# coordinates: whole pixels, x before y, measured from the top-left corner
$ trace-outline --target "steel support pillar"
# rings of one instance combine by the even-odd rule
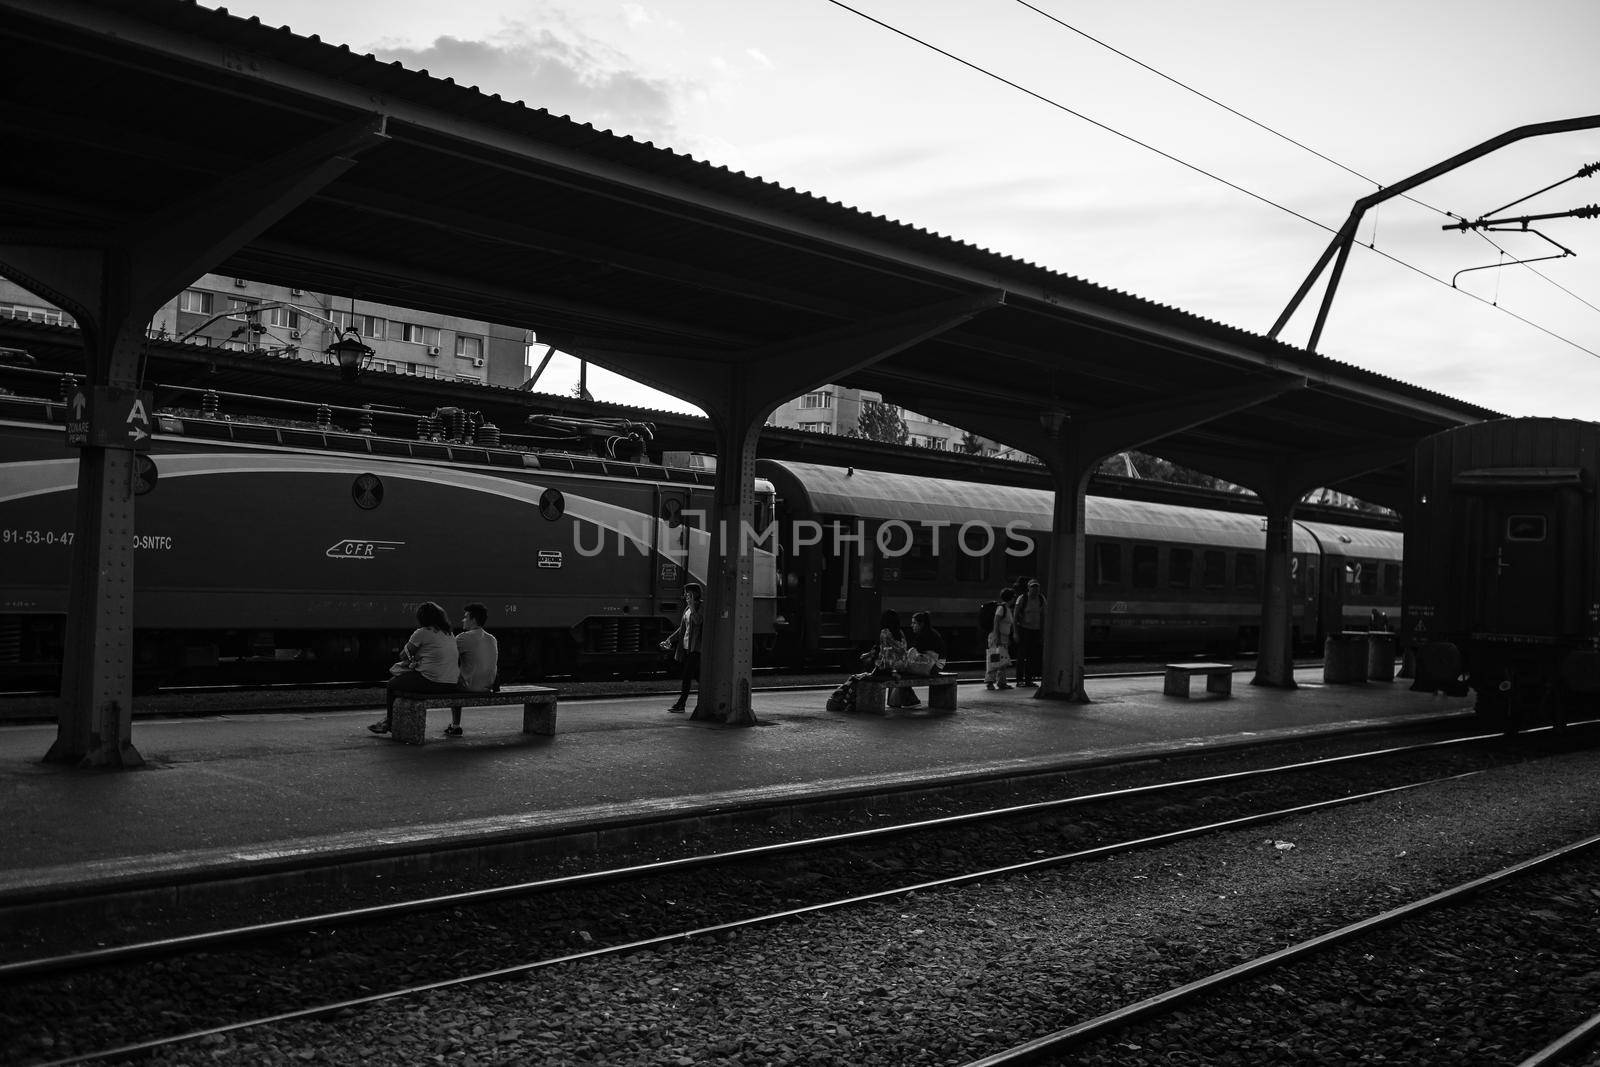
[[[706,619],[699,691],[692,719],[736,725],[757,724],[751,693],[754,626],[755,541],[761,531],[753,531],[755,452],[764,421],[780,403],[911,347],[1004,303],[1003,293],[987,292],[795,340],[732,353],[697,356],[661,353],[639,354],[608,348],[601,339],[563,338],[560,349],[695,403],[707,412],[717,432],[718,458],[708,562]]]
[[[256,236],[354,164],[353,154],[384,139],[381,119],[366,118],[326,132],[270,160],[224,180],[192,198],[143,215],[121,228],[64,232],[0,227],[0,274],[74,314],[84,335],[86,387],[109,386],[138,389],[145,328],[153,314],[169,297]],[[133,487],[134,454],[129,448],[81,447],[57,739],[44,758],[89,767],[131,767],[143,762],[132,742],[135,513]]]
[[[1261,500],[1267,516],[1265,540],[1265,578],[1262,591],[1262,620],[1258,643],[1257,669],[1251,684],[1286,689],[1295,689],[1293,656],[1293,513],[1299,501],[1312,489],[1407,461],[1414,445],[1408,441],[1386,441],[1361,449],[1258,460],[1245,460],[1229,457],[1182,457],[1185,462],[1251,489]]]
[[[1311,487],[1292,487],[1281,474],[1270,485],[1254,487],[1266,511],[1266,531],[1261,623],[1258,639],[1256,672],[1250,684],[1294,690],[1292,597],[1293,515],[1296,503]]]
[[[1101,459],[1305,386],[1304,377],[1278,377],[1188,396],[1182,400],[1103,411],[1089,417],[1071,415],[1053,406],[1049,396],[1017,401],[1018,406],[1032,404],[1036,417],[1023,418],[1011,411],[985,411],[907,392],[903,399],[908,407],[1004,443],[1039,458],[1050,471],[1055,489],[1049,574],[1045,584],[1047,601],[1043,674],[1034,699],[1091,703],[1085,687],[1085,534],[1087,481]]]

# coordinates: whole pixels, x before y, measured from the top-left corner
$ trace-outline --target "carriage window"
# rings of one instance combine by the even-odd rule
[[[1170,551],[1168,583],[1171,588],[1188,589],[1192,584],[1194,554],[1192,549],[1182,548],[1175,548]]]
[[[1226,584],[1226,553],[1218,550],[1208,550],[1203,553],[1202,560],[1202,586],[1209,590],[1223,589]]]
[[[1094,545],[1093,554],[1093,576],[1095,585],[1101,587],[1113,586],[1120,587],[1123,581],[1121,544],[1107,542],[1099,542]]]
[[[1000,533],[1000,542],[1004,555],[1004,577],[1008,585],[1018,577],[1037,577],[1045,572],[1045,562],[1040,547],[1040,539],[1030,534],[1016,534]],[[1012,552],[1023,551],[1024,545],[1018,542],[1026,542],[1026,553],[1021,555],[1013,555]]]
[[[981,553],[975,550],[985,548],[986,540],[976,530],[963,539],[954,532],[942,545],[941,551],[954,551],[956,556],[955,572],[957,581],[970,582],[989,582],[991,572],[990,558],[994,550],[992,546],[989,553]]]
[[[1512,515],[1507,518],[1506,529],[1506,537],[1507,541],[1540,542],[1546,540],[1546,517],[1542,515]]]
[[[1377,593],[1379,572],[1377,561],[1363,560],[1358,563],[1359,593],[1366,595],[1373,595]]]
[[[939,578],[939,559],[934,550],[934,528],[921,524],[911,527],[912,537],[909,552],[897,559],[900,579],[908,581],[933,581]]]
[[[1385,594],[1391,596],[1397,596],[1400,592],[1400,577],[1401,569],[1399,564],[1387,563],[1382,566],[1382,587]]]
[[[1134,545],[1132,551],[1132,587],[1137,590],[1155,589],[1158,583],[1158,551],[1156,547],[1147,545]]]
[[[1237,589],[1243,591],[1254,591],[1259,589],[1259,561],[1256,555],[1249,553],[1237,553],[1235,561],[1235,584]]]

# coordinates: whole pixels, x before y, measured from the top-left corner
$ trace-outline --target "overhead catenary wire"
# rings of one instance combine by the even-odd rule
[[[830,4],[1049,106],[1088,123],[1104,131],[1329,233],[1338,233],[1333,227],[1104,123],[970,60],[966,59],[911,33],[839,0],[825,0]],[[1470,297],[1593,357],[1600,358],[1600,353],[1499,305],[1453,286],[1445,280],[1374,246],[1369,250],[1446,288]],[[1463,216],[1415,200],[1421,206],[1455,219]],[[1381,188],[1381,184],[1330,159],[1328,161]],[[1590,308],[1595,306],[1561,286],[1556,286]],[[1481,237],[1500,252],[1506,251],[1480,232]],[[1538,271],[1525,266],[1531,272],[1546,281],[1550,280]],[[1321,158],[1328,158],[1307,148]]]
[[[1384,188],[1383,183],[1343,163],[1119,49],[1095,36],[1026,0],[1014,0],[1020,5],[1095,44],[1306,152],[1380,189]],[[1519,259],[1507,266],[1521,265],[1532,274],[1588,308],[1600,313],[1600,308],[1530,265],[1534,260]],[[1576,173],[1489,213],[1485,217],[1514,206],[1575,179],[1588,177],[1600,170],[1600,161],[1580,168]],[[1465,217],[1438,207],[1409,194],[1402,194],[1400,198],[1465,224]],[[1511,254],[1481,229],[1471,230],[1504,257]],[[1374,211],[1373,232],[1367,247],[1376,252],[1377,216]]]

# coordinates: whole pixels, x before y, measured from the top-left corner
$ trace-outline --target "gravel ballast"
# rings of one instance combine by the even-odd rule
[[[519,979],[427,994],[324,1020],[250,1031],[164,1055],[170,1062],[750,1064],[953,1064],[976,1058],[1428,894],[1600,829],[1599,755],[1579,754],[1513,767],[1277,823],[1081,865],[803,919],[645,954],[568,964]],[[1227,1041],[1164,1046],[1157,1026],[1140,1039],[1096,1048],[1095,1062],[1143,1063],[1226,1062]],[[1250,1001],[1249,1033],[1288,1037],[1308,1027],[1306,1000],[1285,996]],[[1566,976],[1572,1007],[1546,1001],[1549,1039],[1584,1018],[1600,1000],[1600,977]],[[1384,1062],[1384,1052],[1364,1046],[1362,1018],[1354,1014],[1332,1062]],[[1482,1031],[1463,1029],[1477,1062],[1505,1062],[1534,1048],[1490,1049]],[[1240,1042],[1254,1047],[1240,1062],[1271,1062],[1272,1042]],[[1517,951],[1512,945],[1480,966],[1503,969]],[[1470,959],[1454,974],[1457,983],[1476,984]],[[1319,1012],[1347,1013],[1337,1000],[1320,999]],[[1284,1039],[1281,1063],[1306,1051]],[[1388,998],[1408,1004],[1402,989]]]

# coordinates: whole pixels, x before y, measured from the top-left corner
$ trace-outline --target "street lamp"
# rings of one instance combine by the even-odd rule
[[[358,330],[353,325],[344,329],[338,339],[324,350],[330,361],[339,367],[341,379],[348,382],[355,380],[374,355],[374,349],[362,341]]]

